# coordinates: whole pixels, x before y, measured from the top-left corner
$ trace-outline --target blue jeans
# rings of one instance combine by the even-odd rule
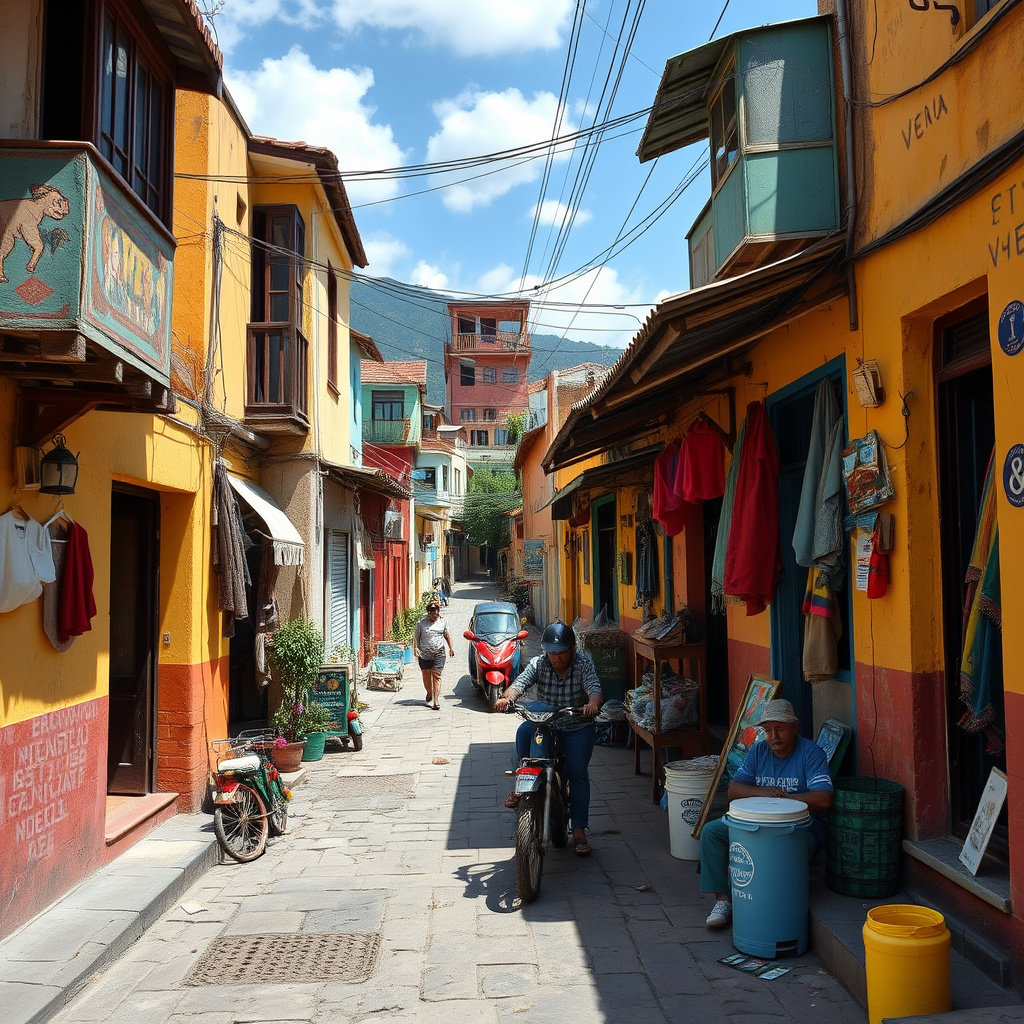
[[[590,785],[588,768],[595,744],[595,729],[591,723],[581,728],[570,731],[557,730],[561,741],[570,789],[570,812],[573,828],[588,828],[589,822]],[[532,737],[536,726],[528,721],[523,721],[518,728],[515,742],[517,762],[530,754]]]
[[[729,831],[728,826],[722,817],[706,823],[700,833],[700,891],[705,893],[714,892],[726,893],[731,899],[731,887],[729,865]],[[807,857],[810,862],[820,844],[809,827],[804,833],[807,846]]]

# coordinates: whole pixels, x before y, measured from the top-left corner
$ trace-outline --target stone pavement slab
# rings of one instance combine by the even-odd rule
[[[487,586],[461,584],[445,614],[459,650],[445,668],[442,711],[424,710],[416,666],[408,666],[401,692],[364,691],[364,750],[333,750],[305,769],[306,781],[293,802],[288,832],[252,864],[219,863],[208,818],[172,819],[135,848],[116,885],[108,874],[53,908],[0,947],[0,1000],[6,1024],[53,1020],[58,1024],[145,1020],[146,1024],[216,1024],[265,1021],[343,1024],[386,1017],[390,1024],[546,1024],[558,1021],[731,1024],[826,1021],[830,1024],[863,1024],[864,1011],[835,978],[863,986],[863,948],[856,949],[865,906],[811,891],[815,916],[812,951],[787,963],[793,970],[773,982],[748,977],[717,962],[733,950],[729,934],[707,932],[702,923],[710,905],[698,892],[695,865],[670,857],[667,817],[650,799],[649,778],[634,776],[630,749],[598,746],[592,764],[592,857],[578,858],[569,850],[548,850],[539,899],[525,906],[517,898],[514,869],[514,815],[502,807],[517,718],[489,714],[465,673],[465,643],[460,639],[474,602],[494,596]],[[377,962],[364,981],[353,963],[339,964],[336,978],[317,981],[299,974],[283,984],[186,985],[191,966],[222,936],[278,934],[377,936]],[[956,965],[956,990],[970,989],[977,979]],[[532,629],[527,654],[538,651],[539,630]]]

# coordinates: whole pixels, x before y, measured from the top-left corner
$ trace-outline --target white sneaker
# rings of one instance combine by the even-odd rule
[[[706,919],[706,927],[713,929],[718,929],[727,926],[731,920],[731,904],[729,900],[721,899],[716,902],[711,912]]]

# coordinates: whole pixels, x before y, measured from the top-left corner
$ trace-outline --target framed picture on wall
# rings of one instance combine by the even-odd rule
[[[747,680],[743,695],[722,748],[715,774],[706,793],[700,814],[692,832],[693,838],[698,838],[710,812],[715,794],[723,781],[727,784],[742,764],[750,747],[763,735],[763,731],[757,723],[762,705],[775,697],[781,692],[783,683],[753,674]]]

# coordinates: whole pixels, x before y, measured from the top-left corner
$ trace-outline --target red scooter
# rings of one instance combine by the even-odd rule
[[[486,697],[489,710],[493,711],[495,702],[503,695],[505,690],[514,678],[513,665],[518,669],[519,642],[529,637],[529,631],[523,630],[513,636],[488,640],[482,639],[470,630],[466,630],[463,636],[474,644],[474,655],[471,659],[476,668],[476,676],[471,681]]]

